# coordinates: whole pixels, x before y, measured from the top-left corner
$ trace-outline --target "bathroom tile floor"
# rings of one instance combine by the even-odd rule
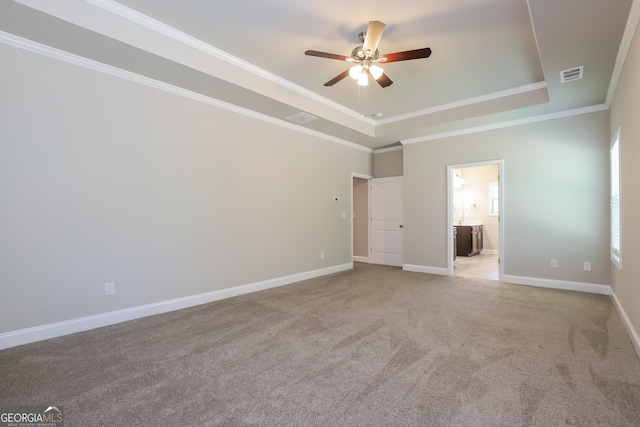
[[[470,277],[478,277],[493,280],[499,280],[499,274],[498,255],[481,252],[480,254],[470,257],[457,256],[454,265],[454,274],[456,275]]]

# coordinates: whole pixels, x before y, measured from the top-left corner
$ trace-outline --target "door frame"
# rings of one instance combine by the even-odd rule
[[[453,171],[459,169],[497,165],[499,170],[498,188],[499,194],[499,214],[498,219],[499,247],[498,251],[499,265],[499,280],[503,282],[505,261],[504,260],[505,246],[505,229],[504,188],[506,178],[504,174],[504,158],[497,160],[492,160],[459,164],[447,165],[447,250],[447,275],[454,275],[454,263],[453,256],[455,248],[453,246],[453,211],[452,207],[453,201]]]
[[[371,190],[370,181],[374,176],[352,172],[350,179],[350,228],[351,254],[352,264],[354,261],[354,220],[353,216],[354,210],[353,195],[354,197],[353,184],[353,179],[356,178],[367,180],[367,240],[367,263],[371,263],[371,221]]]

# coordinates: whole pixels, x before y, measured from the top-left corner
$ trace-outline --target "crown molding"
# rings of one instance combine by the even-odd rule
[[[606,99],[606,104],[610,106],[613,101],[624,66],[629,51],[636,31],[640,21],[640,0],[634,0],[632,3],[625,29],[616,59],[609,86]]]
[[[129,21],[221,60],[279,86],[287,89],[301,96],[319,103],[368,125],[374,129],[380,125],[386,124],[467,106],[534,91],[548,87],[545,81],[527,85],[429,108],[376,121],[314,92],[280,77],[203,41],[162,22],[112,0],[85,0],[89,3]]]
[[[396,151],[399,151],[403,149],[403,147],[402,145],[398,145],[398,146],[389,147],[385,148],[376,149],[372,152],[375,154],[378,154]]]
[[[335,137],[285,121],[225,102],[188,90],[138,74],[54,48],[8,33],[0,31],[0,42],[11,46],[98,72],[160,90],[229,111],[303,133],[358,150],[373,153],[372,149]]]
[[[492,93],[437,106],[421,110],[380,120],[375,124],[382,125],[392,123],[449,110],[486,102],[502,98],[507,98],[512,96],[535,91],[547,88],[547,83],[543,81]]]
[[[301,96],[311,99],[337,111],[341,112],[370,125],[377,123],[372,119],[364,117],[359,113],[344,106],[328,99],[265,70],[255,65],[241,59],[186,33],[112,0],[86,0],[87,2],[127,20],[170,38],[181,43],[224,61],[234,66],[242,69],[270,82],[292,91]]]
[[[599,104],[596,105],[535,116],[509,121],[494,123],[487,125],[468,128],[447,132],[408,139],[399,141],[404,145],[437,140],[458,136],[511,127],[568,117],[609,110],[609,104]]]

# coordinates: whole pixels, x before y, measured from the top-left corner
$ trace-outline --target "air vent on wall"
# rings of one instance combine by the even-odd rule
[[[299,112],[297,113],[286,117],[286,119],[297,124],[301,125],[318,119],[318,117],[312,115],[304,112]]]
[[[584,66],[579,66],[581,67],[576,67],[562,71],[561,72],[561,83],[564,83],[572,81],[581,79],[583,78],[583,74]]]

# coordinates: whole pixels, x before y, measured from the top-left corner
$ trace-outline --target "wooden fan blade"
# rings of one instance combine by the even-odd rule
[[[332,79],[324,84],[324,86],[331,86],[340,81],[349,75],[349,70],[347,70]]]
[[[362,49],[363,53],[366,53],[368,49],[373,57],[374,55],[382,36],[384,30],[386,25],[379,21],[370,21],[368,27]]]
[[[394,83],[393,82],[384,72],[377,80],[377,81],[380,85],[380,86],[384,88],[389,86]]]
[[[383,55],[386,59],[380,58],[380,62],[387,63],[401,61],[411,60],[415,59],[428,58],[431,54],[431,48],[423,48],[419,49],[393,53]]]
[[[344,61],[348,59],[348,57],[347,56],[329,53],[312,50],[307,50],[304,55],[320,57],[331,59],[341,60]]]

